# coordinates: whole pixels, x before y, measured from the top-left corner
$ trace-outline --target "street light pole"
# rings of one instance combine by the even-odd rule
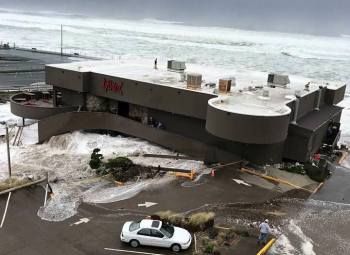
[[[6,123],[6,138],[7,148],[8,164],[9,177],[10,179],[12,175],[11,166],[10,151],[9,141],[10,143],[9,139],[9,135],[8,126]]]
[[[63,53],[63,26],[61,23],[61,45],[60,49],[61,47],[61,52],[60,52],[62,57]]]

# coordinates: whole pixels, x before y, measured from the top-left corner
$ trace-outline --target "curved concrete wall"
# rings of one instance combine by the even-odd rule
[[[208,149],[207,145],[201,142],[168,132],[167,131],[151,127],[121,116],[109,113],[99,112],[68,112],[55,115],[42,120],[38,122],[39,142],[41,143],[47,140],[52,136],[78,130],[90,129],[92,130],[97,129],[110,130],[137,137],[147,140],[167,148],[170,148],[183,153],[204,159]]]
[[[273,144],[283,142],[287,136],[290,117],[290,114],[278,116],[258,116],[246,115],[229,112],[216,108],[209,104],[207,112],[206,128],[208,132],[218,137],[237,142],[252,144]]]
[[[68,112],[77,110],[77,106],[61,107],[44,107],[29,105],[24,105],[19,103],[15,101],[15,98],[20,96],[20,94],[12,97],[11,96],[10,103],[11,111],[14,115],[19,116],[25,118],[39,120],[46,118],[50,116],[65,112]]]
[[[39,142],[41,143],[56,135],[78,130],[91,129],[99,129],[116,131],[128,135],[141,138],[164,147],[195,157],[209,163],[218,162],[227,163],[240,160],[241,156],[232,152],[215,147],[187,137],[163,130],[151,127],[121,116],[109,113],[99,112],[66,112],[40,120],[38,124]]]

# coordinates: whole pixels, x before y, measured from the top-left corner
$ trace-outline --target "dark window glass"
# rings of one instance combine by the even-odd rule
[[[162,238],[165,236],[157,230],[152,229],[151,232],[151,236],[154,237],[158,238]]]
[[[129,231],[131,231],[131,232],[136,230],[140,228],[140,222],[132,222],[129,227]]]
[[[173,236],[174,232],[174,227],[171,226],[166,224],[163,224],[160,230],[163,234],[169,238],[171,238]]]
[[[160,224],[160,221],[155,220],[153,221],[151,226],[154,228],[158,228]]]
[[[149,236],[151,235],[151,233],[150,229],[140,229],[142,230],[138,231],[137,235],[138,233],[138,235]]]

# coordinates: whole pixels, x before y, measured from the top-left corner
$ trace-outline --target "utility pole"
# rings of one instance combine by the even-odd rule
[[[61,23],[61,56],[63,56],[63,26]]]
[[[8,126],[6,122],[5,126],[6,130],[6,137],[7,149],[8,163],[8,167],[9,177],[10,179],[12,175],[11,171],[11,167],[10,152],[9,139],[9,135]]]

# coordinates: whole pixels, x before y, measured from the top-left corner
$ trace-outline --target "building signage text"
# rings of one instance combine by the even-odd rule
[[[103,85],[103,87],[107,93],[108,92],[111,91],[118,94],[123,95],[123,82],[119,82],[111,80],[106,80],[108,79],[104,78]]]

